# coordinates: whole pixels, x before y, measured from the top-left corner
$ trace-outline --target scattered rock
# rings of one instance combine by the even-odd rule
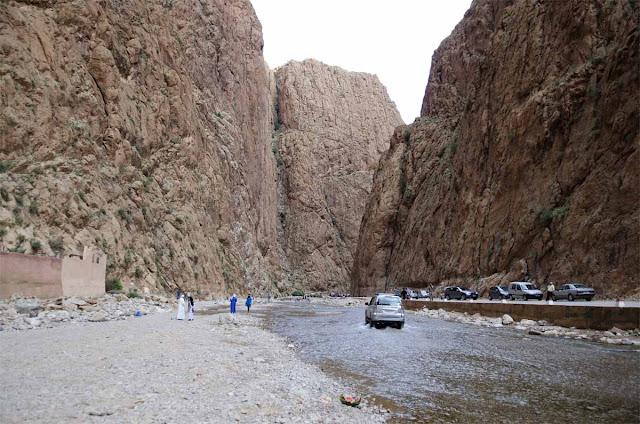
[[[100,311],[91,315],[88,319],[91,322],[100,322],[107,321],[107,316],[104,312]]]
[[[535,335],[539,336],[543,334],[541,331],[534,329],[529,329],[528,334],[533,335]]]
[[[36,299],[20,299],[14,303],[14,307],[18,314],[28,315],[31,317],[35,317],[42,308],[40,301]]]
[[[504,314],[502,317],[501,322],[504,325],[509,325],[513,323],[514,322],[513,318],[509,315],[508,314]]]

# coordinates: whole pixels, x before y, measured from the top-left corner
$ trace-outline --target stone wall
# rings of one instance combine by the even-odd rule
[[[95,249],[85,248],[83,258],[67,257],[62,259],[61,280],[62,294],[65,296],[100,296],[105,294],[106,256],[100,251]]]
[[[640,328],[640,308],[634,307],[609,307],[585,305],[564,305],[503,303],[434,301],[407,300],[402,302],[407,310],[420,310],[424,308],[433,309],[442,309],[456,312],[473,314],[478,313],[484,316],[493,317],[500,317],[506,313],[516,320],[528,319],[533,320],[545,320],[556,325],[567,327],[573,327],[581,329],[608,330],[615,327],[625,330]]]
[[[106,255],[97,249],[85,248],[83,257],[68,257],[62,258],[30,255],[15,253],[0,253],[0,298],[8,298],[14,295],[43,298],[52,298],[64,296],[100,296],[105,294]]]
[[[58,258],[27,255],[16,253],[10,253],[0,252],[0,298],[8,298],[15,294],[26,296],[34,296],[42,298],[49,298],[62,296],[61,274],[62,264],[62,260]]]

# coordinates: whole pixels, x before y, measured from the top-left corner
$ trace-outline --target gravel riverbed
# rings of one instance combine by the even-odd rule
[[[368,423],[384,422],[384,415],[374,408],[352,408],[340,404],[339,395],[351,391],[322,373],[317,367],[305,363],[296,356],[295,348],[282,338],[261,328],[259,319],[241,313],[233,320],[228,313],[197,316],[193,322],[172,320],[173,313],[160,312],[145,316],[107,322],[83,322],[27,331],[0,331],[0,379],[3,389],[0,395],[0,423],[37,422],[161,423],[184,422],[310,423],[331,422]]]

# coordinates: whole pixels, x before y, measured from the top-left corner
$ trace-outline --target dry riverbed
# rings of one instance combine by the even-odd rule
[[[226,313],[215,315],[197,315],[194,322],[172,320],[172,313],[156,313],[146,316],[102,322],[64,322],[53,328],[39,328],[32,331],[0,331],[0,383],[3,389],[0,395],[0,423],[32,422],[97,422],[101,423],[140,422],[150,423],[179,422],[245,422],[250,423],[327,422],[374,423],[384,421],[384,416],[369,408],[358,409],[345,406],[339,402],[339,395],[351,391],[325,375],[317,368],[303,362],[296,356],[294,347],[281,338],[261,328],[259,319],[240,314],[235,321]]]

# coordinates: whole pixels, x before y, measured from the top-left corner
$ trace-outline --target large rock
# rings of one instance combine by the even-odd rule
[[[9,171],[0,173],[0,187],[6,198],[0,201],[0,220],[8,220],[5,247],[17,247],[17,234],[33,234],[41,243],[42,253],[73,252],[78,245],[97,244],[108,254],[110,274],[155,291],[173,288],[173,281],[185,290],[222,293],[248,286],[256,290],[271,290],[282,275],[277,245],[276,168],[271,146],[272,119],[269,80],[262,53],[262,30],[249,0],[132,1],[48,2],[45,6],[26,1],[3,2],[0,11],[2,58],[0,65],[0,158]],[[29,254],[31,243],[22,243]]]
[[[291,282],[295,287],[313,290],[330,290],[347,291],[350,284],[350,273],[364,207],[371,188],[373,173],[381,154],[387,149],[387,141],[396,126],[402,123],[400,115],[377,76],[363,73],[350,72],[312,60],[302,62],[290,62],[275,71],[277,122],[273,150],[277,154],[280,188],[280,207],[279,212],[284,249],[290,263]]]
[[[30,316],[30,317],[34,317],[38,315],[38,313],[42,310],[42,306],[41,302],[37,299],[19,299],[14,303],[14,307],[17,313]]]
[[[354,263],[352,292],[360,296],[398,286],[422,286],[447,282],[462,284],[492,284],[529,278],[539,281],[586,281],[602,296],[631,295],[640,291],[640,191],[639,118],[637,96],[629,94],[639,92],[638,6],[634,2],[582,1],[475,0],[462,21],[434,53],[420,120],[394,134],[389,151],[382,157],[363,219]]]

